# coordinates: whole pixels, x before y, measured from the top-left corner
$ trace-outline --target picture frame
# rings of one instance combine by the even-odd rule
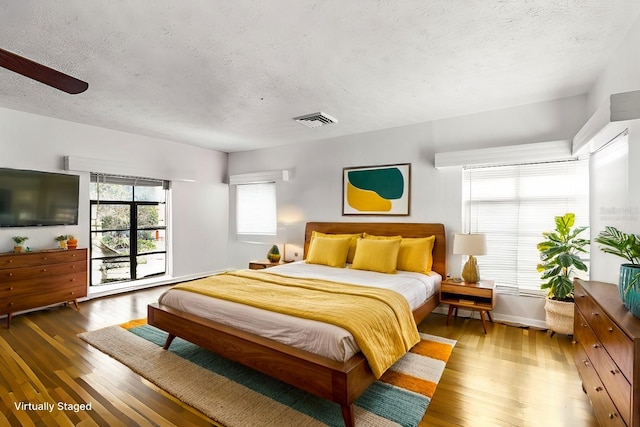
[[[343,182],[342,215],[406,216],[410,215],[411,164],[406,162],[401,164],[349,167],[343,168]]]

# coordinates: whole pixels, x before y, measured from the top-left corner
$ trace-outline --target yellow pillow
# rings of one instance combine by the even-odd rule
[[[351,263],[355,254],[357,239],[362,237],[362,233],[350,234],[327,234],[315,231],[312,231],[310,242],[311,243],[315,237],[337,238],[341,238],[350,237],[351,239],[349,250],[347,257],[347,263]]]
[[[372,235],[365,232],[364,234],[363,232],[363,236],[365,239],[382,240],[398,240],[402,239],[402,236],[398,235],[399,236],[388,236]]]
[[[435,241],[435,236],[420,238],[403,238],[401,242],[398,255],[397,268],[399,270],[423,273],[427,274],[431,271],[433,262],[432,252]]]
[[[361,270],[366,270],[391,274],[396,272],[396,267],[401,239],[376,239],[363,238],[358,239],[356,251],[351,268]]]
[[[306,262],[312,264],[329,265],[327,266],[344,268],[346,265],[346,261],[351,241],[351,237],[339,238],[315,237],[310,243],[309,250],[307,256]]]

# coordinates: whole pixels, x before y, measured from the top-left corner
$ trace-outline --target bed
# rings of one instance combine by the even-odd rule
[[[169,333],[165,346],[167,350],[175,337],[180,337],[210,350],[222,356],[248,366],[318,396],[340,404],[345,425],[349,427],[354,425],[353,402],[377,379],[362,352],[346,355],[343,360],[271,338],[238,326],[234,323],[190,312],[173,304],[169,305],[163,301],[148,305],[148,323]],[[330,235],[338,234],[365,233],[376,236],[402,236],[406,238],[417,238],[435,236],[432,253],[433,264],[431,269],[439,279],[446,276],[446,251],[444,226],[440,224],[418,223],[355,223],[311,222],[306,224],[304,255],[307,259],[312,233],[322,233]],[[416,324],[422,321],[439,303],[437,288],[424,302],[412,305],[412,314]]]

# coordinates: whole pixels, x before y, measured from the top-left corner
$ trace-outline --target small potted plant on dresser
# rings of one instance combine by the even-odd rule
[[[545,302],[546,324],[551,333],[573,334],[574,304],[574,291],[573,278],[577,270],[587,272],[587,267],[578,255],[588,252],[583,248],[589,244],[589,240],[578,237],[588,227],[578,227],[572,230],[575,223],[575,216],[572,212],[561,216],[555,216],[556,231],[552,232],[543,232],[545,239],[537,245],[541,261],[537,267],[538,272],[542,273],[541,279],[545,281],[541,286],[542,289],[548,289],[548,294]]]
[[[614,227],[608,226],[593,240],[602,245],[600,248],[603,252],[615,255],[628,261],[628,263],[621,264],[619,278],[619,292],[623,303],[633,315],[640,318],[640,235],[623,232]]]
[[[17,253],[23,252],[23,245],[26,240],[28,240],[28,237],[20,236],[15,236],[11,238],[14,242],[14,246],[13,250],[16,254]]]
[[[73,250],[77,249],[78,241],[73,235],[68,235],[67,238],[67,247],[69,250]]]
[[[67,249],[67,236],[65,235],[60,235],[56,237],[55,238],[55,239],[59,244],[60,249]]]

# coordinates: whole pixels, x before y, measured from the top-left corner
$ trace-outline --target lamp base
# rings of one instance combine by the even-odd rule
[[[479,269],[477,263],[476,258],[470,254],[468,261],[464,266],[461,274],[464,281],[470,283],[476,283],[480,281]]]

